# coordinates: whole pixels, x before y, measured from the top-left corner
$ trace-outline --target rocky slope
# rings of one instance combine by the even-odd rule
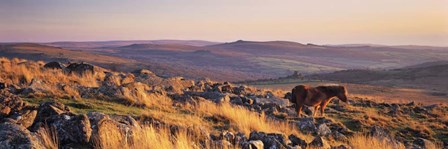
[[[365,143],[371,144],[370,148],[442,148],[448,145],[448,124],[447,107],[443,105],[418,105],[413,103],[403,104],[378,103],[365,99],[352,98],[348,104],[334,100],[326,110],[326,117],[297,118],[287,99],[289,95],[284,91],[264,90],[242,85],[237,85],[226,82],[221,83],[208,80],[187,80],[179,77],[162,79],[148,70],[141,70],[130,73],[119,73],[87,64],[75,64],[71,67],[61,65],[54,67],[30,61],[1,59],[0,76],[0,146],[11,148],[164,148],[258,148],[365,148]],[[168,142],[167,146],[156,147],[164,142]],[[305,113],[311,115],[311,110],[306,108]],[[162,143],[151,144],[152,139]],[[157,140],[165,136],[167,140]]]

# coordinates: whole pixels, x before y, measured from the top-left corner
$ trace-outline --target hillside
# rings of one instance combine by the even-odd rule
[[[378,102],[350,95],[348,103],[334,99],[325,110],[325,117],[312,117],[312,108],[305,108],[306,118],[298,118],[290,104],[287,96],[290,89],[282,90],[261,89],[249,86],[206,80],[190,80],[179,77],[163,78],[157,76],[149,70],[142,70],[131,73],[116,72],[87,64],[73,64],[80,67],[50,67],[38,62],[21,59],[11,59],[1,58],[0,73],[0,144],[7,148],[19,147],[24,148],[228,148],[340,148],[365,148],[367,143],[371,149],[382,148],[386,149],[407,148],[444,148],[448,146],[447,117],[448,107],[443,104],[422,105],[413,102],[399,103]]]
[[[324,73],[348,69],[383,69],[398,68],[433,61],[448,59],[448,49],[443,47],[407,46],[388,46],[360,45],[352,46],[348,45],[334,46],[307,44],[285,41],[269,41],[265,42],[247,41],[240,40],[235,42],[217,44],[201,46],[195,46],[183,44],[135,44],[118,47],[108,47],[88,49],[97,53],[126,58],[131,58],[143,63],[162,63],[170,66],[174,69],[185,70],[185,71],[173,75],[181,75],[190,78],[200,78],[205,77],[217,80],[237,81],[253,79],[270,78],[274,78],[290,74],[294,71],[298,71],[305,74]],[[194,73],[184,73],[189,71]]]
[[[406,67],[398,69],[384,70],[350,70],[338,71],[333,73],[313,75],[309,77],[317,79],[346,82],[352,83],[356,83],[378,85],[390,86],[407,87],[425,89],[429,91],[444,93],[448,92],[448,86],[445,85],[448,84],[448,61],[438,61],[436,62],[430,62]]]
[[[3,49],[10,48],[9,52],[16,51],[11,54],[6,53],[3,55],[11,58],[15,57],[30,58],[34,60],[47,60],[51,58],[55,60],[66,61],[66,59],[90,62],[113,70],[130,72],[142,68],[150,69],[160,76],[181,76],[192,79],[207,78],[223,81],[237,81],[276,78],[288,75],[295,71],[305,74],[327,73],[349,69],[370,69],[374,70],[391,69],[435,61],[442,61],[448,59],[448,49],[444,47],[414,46],[355,45],[326,45],[304,44],[287,41],[268,41],[264,42],[239,40],[235,42],[225,43],[218,43],[205,41],[175,40],[156,40],[152,41],[112,41],[90,42],[60,42],[43,44],[25,44],[28,49],[33,48],[34,50],[23,50],[24,44],[2,44]],[[116,63],[121,65],[108,66],[103,63]],[[44,53],[54,53],[48,56]],[[22,48],[16,48],[21,45]],[[34,55],[43,54],[40,56]]]
[[[201,40],[126,40],[128,41],[124,40],[122,41],[119,40],[115,41],[92,41],[76,42],[68,41],[64,42],[60,42],[44,43],[47,45],[66,48],[75,49],[86,49],[90,48],[111,47],[117,47],[130,45],[135,44],[175,44],[180,45],[201,46],[205,46],[209,45],[218,44],[218,42],[205,41]]]
[[[21,58],[33,60],[50,61],[58,61],[63,63],[74,62],[86,62],[98,65],[103,67],[119,69],[125,68],[127,66],[132,65],[136,65],[136,61],[128,59],[117,57],[91,53],[60,48],[38,44],[32,43],[16,43],[12,44],[0,44],[0,54],[2,57],[17,58]],[[123,68],[117,68],[121,66]]]

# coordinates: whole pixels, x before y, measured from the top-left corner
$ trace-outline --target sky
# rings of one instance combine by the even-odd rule
[[[302,43],[329,44],[360,44],[419,45],[448,46],[448,0],[223,0],[219,1],[215,0],[128,0],[0,0],[0,42],[41,42],[64,41],[144,40],[167,39],[203,40],[229,42],[241,39],[258,41],[281,40],[294,41]]]

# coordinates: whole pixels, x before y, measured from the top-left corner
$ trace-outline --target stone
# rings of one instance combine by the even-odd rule
[[[232,104],[241,105],[243,105],[243,102],[241,98],[239,97],[230,97],[230,100]]]
[[[235,138],[235,135],[231,132],[226,131],[226,132],[221,133],[220,139],[221,138],[224,140],[231,142],[233,142]]]
[[[287,149],[301,149],[303,148],[298,145],[295,146],[287,145]]]
[[[331,132],[331,131],[329,127],[325,124],[320,124],[317,129],[317,131],[318,135],[323,136],[327,136],[332,133]]]
[[[23,110],[19,112],[18,115],[20,115],[21,118],[17,120],[17,123],[21,125],[26,128],[30,127],[34,122],[35,119],[37,115],[37,110]]]
[[[378,126],[374,126],[370,129],[369,134],[369,135],[380,138],[390,138],[390,136],[386,130],[381,127]]]
[[[348,139],[345,135],[337,131],[336,130],[333,134],[333,138],[338,141],[347,141]]]
[[[311,118],[304,118],[302,119],[297,123],[298,127],[302,132],[307,134],[310,133],[315,133],[317,129],[313,122],[313,119]]]
[[[419,146],[423,148],[432,148],[437,146],[432,142],[429,140],[423,138],[419,138],[415,140],[414,139],[413,144]]]
[[[302,148],[306,148],[307,146],[307,145],[306,141],[302,139],[295,136],[295,135],[292,134],[288,136],[288,138],[291,142],[292,146],[300,146]]]
[[[19,111],[24,108],[27,104],[18,96],[11,93],[5,90],[0,90],[0,118],[5,117],[11,114]]]
[[[46,64],[45,63],[44,68],[51,69],[62,69],[60,70],[65,69],[65,67],[62,63],[56,62],[50,62]]]
[[[10,111],[11,113],[11,108],[7,106],[6,106],[0,109],[0,116],[5,116],[9,115]]]
[[[238,132],[235,136],[233,143],[236,144],[237,144],[241,145],[242,143],[247,141],[248,139],[244,133],[242,133]]]
[[[226,102],[230,102],[230,97],[229,95],[216,92],[204,92],[199,95],[202,97],[208,99],[216,103]]]
[[[318,136],[314,138],[312,142],[309,143],[309,146],[320,147],[326,149],[330,148],[331,147],[324,138],[323,138],[319,136]]]
[[[229,141],[225,140],[216,140],[218,141],[214,141],[215,147],[218,148],[231,148],[232,146],[232,145]]]
[[[69,72],[70,73],[74,73],[80,75],[89,74],[87,73],[93,74],[94,72],[94,67],[93,65],[82,62],[83,63],[73,63],[69,64],[66,68]]]
[[[224,93],[232,93],[233,91],[232,87],[230,86],[232,85],[224,85],[221,87],[221,91]]]
[[[251,140],[253,141],[249,141],[248,146],[250,147],[244,147],[243,145],[243,149],[264,149],[264,145],[262,141],[260,140]]]
[[[55,119],[53,123],[51,123],[51,127],[52,125],[57,131],[59,142],[62,144],[83,144],[88,145],[90,138],[92,134],[92,130],[90,122],[88,117],[85,115],[70,116],[65,114],[61,115],[53,116],[54,120]]]
[[[27,149],[38,149],[45,148],[35,136],[28,130],[24,127],[16,124],[5,122],[7,123],[4,123],[0,124],[0,148],[8,148]]]
[[[262,132],[260,132],[252,131],[249,136],[249,140],[262,140],[265,136],[266,138],[266,134]]]
[[[45,102],[40,104],[38,110],[38,111],[35,122],[45,122],[45,119],[49,118],[54,115],[60,115],[66,113],[70,113],[70,108],[65,105],[59,102],[51,101],[49,102]]]
[[[392,104],[391,106],[391,110],[387,113],[392,116],[397,116],[401,114],[401,109],[399,105],[397,104]]]

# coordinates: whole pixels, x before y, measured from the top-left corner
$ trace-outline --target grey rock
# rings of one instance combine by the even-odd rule
[[[326,149],[330,148],[331,147],[324,138],[323,138],[319,136],[318,136],[314,138],[312,142],[309,143],[309,146],[320,147]]]
[[[248,142],[248,147],[244,146],[243,145],[243,149],[264,149],[264,145],[262,141],[260,140],[253,140]]]
[[[291,142],[292,146],[300,146],[302,148],[306,148],[307,146],[307,145],[306,141],[302,139],[295,136],[295,135],[292,134],[288,136],[288,138]]]
[[[10,123],[3,123],[1,124],[0,125],[0,148],[7,148],[28,149],[38,149],[45,148],[35,136],[24,127],[16,124]]]
[[[326,124],[320,124],[318,127],[317,131],[318,135],[323,136],[329,136],[327,135],[331,134],[332,131],[330,129]]]
[[[413,144],[423,148],[429,148],[437,146],[432,142],[429,140],[423,138],[419,138],[415,140],[414,139]]]
[[[310,133],[315,133],[317,129],[316,126],[315,126],[312,118],[306,118],[302,119],[297,123],[298,127],[302,132],[307,134]]]

